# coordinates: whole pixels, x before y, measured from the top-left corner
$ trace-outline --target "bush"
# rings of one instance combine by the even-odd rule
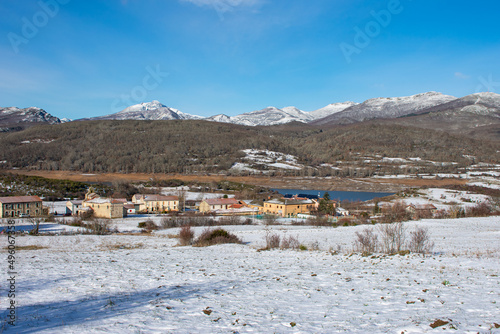
[[[265,249],[270,249],[279,248],[280,246],[280,239],[281,239],[279,235],[274,233],[268,233],[266,236],[266,245]]]
[[[296,250],[299,249],[300,245],[300,243],[298,239],[298,237],[289,236],[287,237],[283,237],[283,238],[281,242],[281,249],[292,249]]]
[[[190,225],[185,225],[180,229],[179,238],[179,242],[181,246],[184,246],[191,245],[193,241],[194,237],[194,232],[191,228]]]
[[[354,242],[354,249],[356,252],[367,253],[373,253],[377,251],[378,245],[378,238],[371,228],[365,228],[361,233],[356,231],[356,238]]]
[[[314,216],[316,217],[311,217],[306,220],[306,224],[308,225],[315,226],[332,226],[332,223],[330,223],[327,216]]]
[[[430,253],[434,247],[434,243],[430,239],[430,235],[427,228],[417,227],[415,231],[410,232],[409,248],[411,252],[419,253],[423,254]]]
[[[493,211],[491,207],[488,203],[484,202],[481,202],[475,206],[468,208],[466,212],[466,216],[471,217],[486,217],[491,215]]]
[[[267,225],[276,225],[278,224],[278,220],[277,216],[268,214],[266,214],[263,218],[264,224]]]
[[[200,236],[198,237],[194,243],[194,246],[201,247],[209,246],[219,244],[230,243],[234,243],[241,244],[242,242],[235,234],[230,233],[223,229],[217,229],[213,230],[209,228],[204,230]]]
[[[108,234],[110,233],[109,226],[110,222],[106,219],[94,219],[89,223],[87,223],[85,227],[89,229],[90,230],[90,234],[103,235]]]
[[[406,235],[406,230],[402,222],[390,224],[384,224],[379,226],[379,230],[381,233],[381,246],[383,252],[389,254],[393,254],[401,251],[405,243]]]
[[[147,221],[138,223],[138,227],[141,228],[142,228],[147,231],[150,232],[158,229],[158,226],[152,221],[154,220],[148,219]]]

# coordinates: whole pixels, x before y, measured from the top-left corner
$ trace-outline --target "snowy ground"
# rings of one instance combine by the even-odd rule
[[[18,320],[15,328],[5,323],[0,327],[8,333],[324,333],[340,332],[359,333],[500,333],[493,323],[500,324],[500,217],[450,220],[428,220],[405,223],[410,231],[417,225],[428,227],[436,246],[433,255],[424,257],[416,255],[363,257],[350,254],[355,233],[367,227],[316,228],[301,226],[226,226],[246,243],[242,245],[224,245],[201,248],[176,246],[177,240],[170,235],[178,233],[178,229],[162,230],[151,235],[71,236],[17,236],[16,271],[16,296]],[[319,245],[319,251],[302,251],[286,250],[258,251],[264,244],[264,238],[269,229],[281,235],[294,235],[306,246]],[[7,270],[1,270],[1,309],[7,309]],[[438,319],[450,321],[447,325],[433,329],[429,325]],[[36,250],[22,249],[23,246],[39,246]],[[7,246],[7,239],[2,235],[0,242]],[[341,249],[340,254],[334,255],[330,250]],[[196,228],[197,236],[204,228]]]

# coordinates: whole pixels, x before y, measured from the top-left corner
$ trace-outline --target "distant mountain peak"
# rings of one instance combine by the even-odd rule
[[[31,107],[22,109],[15,107],[0,108],[0,131],[11,131],[12,129],[19,130],[26,127],[37,124],[57,124],[61,123],[61,120],[42,109],[37,107]]]

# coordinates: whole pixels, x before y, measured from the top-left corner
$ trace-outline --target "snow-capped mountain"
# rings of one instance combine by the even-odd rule
[[[403,97],[387,98],[376,98],[370,99],[360,104],[354,105],[344,110],[313,122],[313,124],[319,125],[332,124],[347,124],[365,121],[373,119],[384,118],[396,118],[412,114],[416,114],[425,109],[446,103],[458,99],[455,97],[435,92],[428,92],[426,93]]]
[[[217,114],[219,115],[210,116],[212,117],[205,118],[205,120],[222,123],[231,123],[231,117],[228,116],[224,114]]]
[[[22,109],[15,107],[8,107],[6,108],[0,108],[0,131],[19,130],[23,128],[42,123],[51,124],[57,124],[62,123],[60,119],[56,117],[51,115],[44,110],[40,108],[32,107]]]
[[[246,113],[231,117],[224,115],[213,116],[206,119],[206,120],[252,126],[266,126],[284,124],[295,121],[297,122],[308,123],[313,121],[343,110],[357,104],[353,102],[345,102],[343,103],[339,103],[331,104],[323,108],[309,112],[303,111],[293,106],[286,107],[281,109],[272,106],[259,110]]]
[[[176,109],[168,107],[155,100],[151,102],[137,104],[126,108],[119,112],[109,115],[91,118],[91,119],[108,120],[175,120],[198,119],[203,119],[203,117],[184,113]]]
[[[329,104],[329,105],[319,109],[309,112],[310,117],[311,116],[312,120],[315,120],[323,118],[342,111],[348,108],[360,104],[353,102],[349,101],[347,102],[337,103]]]
[[[263,109],[231,117],[231,123],[252,126],[265,126],[283,124],[295,121],[306,123],[310,120],[308,114],[294,107],[288,107],[281,109],[272,106]]]
[[[397,124],[408,126],[445,131],[476,138],[486,138],[490,140],[500,139],[500,95],[493,93],[478,93],[459,98],[449,102],[425,109],[421,110],[417,116],[399,118],[391,121]]]
[[[489,115],[491,116],[495,115],[499,116],[500,108],[500,94],[489,92],[483,92],[465,96],[443,104],[422,110],[422,112],[428,113],[445,112],[449,114],[461,114],[468,113],[480,115]]]

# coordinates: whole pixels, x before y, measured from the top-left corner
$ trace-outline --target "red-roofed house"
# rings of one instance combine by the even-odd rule
[[[42,200],[37,196],[13,196],[11,197],[0,197],[0,217],[5,218],[11,217],[34,216],[39,216],[43,214],[43,209]]]

